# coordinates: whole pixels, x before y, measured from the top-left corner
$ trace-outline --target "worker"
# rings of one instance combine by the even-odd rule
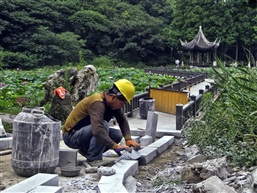
[[[62,128],[64,142],[69,148],[77,149],[80,154],[87,158],[87,161],[92,167],[97,166],[102,166],[110,164],[108,160],[103,160],[102,154],[109,149],[113,149],[120,156],[121,152],[128,149],[133,146],[135,150],[139,150],[140,145],[131,139],[130,127],[122,109],[125,104],[130,102],[134,95],[135,91],[134,85],[128,79],[121,79],[113,83],[109,90],[94,94],[83,99],[75,106],[67,118]],[[110,128],[108,123],[114,116],[120,128],[121,129]],[[125,138],[126,145],[119,145],[123,137]]]

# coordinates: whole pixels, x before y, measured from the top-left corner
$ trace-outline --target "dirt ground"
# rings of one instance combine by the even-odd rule
[[[175,184],[180,184],[180,175],[173,169],[178,165],[186,160],[177,152],[183,152],[184,150],[182,142],[180,139],[177,139],[171,146],[160,155],[153,160],[145,166],[139,166],[139,170],[137,174],[133,177],[137,179],[137,193],[146,193],[169,192],[176,193],[175,188],[179,193],[184,193],[187,191],[183,191],[184,187],[179,187]]]
[[[11,154],[7,154],[9,155],[4,155],[0,156],[0,190],[4,190],[4,189],[13,185],[27,178],[24,177],[21,177],[16,174],[12,168],[11,163]]]
[[[167,168],[171,168],[180,158],[180,157],[176,152],[183,150],[182,144],[179,140],[175,140],[175,142],[168,149],[145,166],[139,166],[139,171],[134,177],[137,181],[137,192],[145,193],[150,192],[161,192],[156,189],[160,189],[160,185],[162,186],[167,182],[161,177]],[[82,192],[97,193],[97,183],[100,178],[99,174],[95,173],[86,173],[82,168],[80,175],[76,177],[65,177],[61,175],[60,168],[57,167],[54,173],[59,174],[59,186],[64,187],[64,192],[68,192],[70,193],[74,192],[78,193]],[[7,154],[9,155],[0,156],[0,190],[3,190],[17,183],[26,179],[26,177],[21,177],[16,174],[13,170],[11,164],[11,154]]]

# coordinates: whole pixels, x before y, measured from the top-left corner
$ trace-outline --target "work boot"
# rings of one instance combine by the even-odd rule
[[[108,166],[110,166],[114,165],[114,161],[112,160],[97,160],[91,161],[87,160],[87,163],[92,167]]]

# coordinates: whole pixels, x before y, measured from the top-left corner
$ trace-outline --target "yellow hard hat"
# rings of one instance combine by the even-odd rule
[[[115,82],[114,83],[117,88],[118,88],[121,93],[126,99],[129,104],[133,97],[135,93],[135,88],[134,86],[129,80],[125,79],[121,79]]]

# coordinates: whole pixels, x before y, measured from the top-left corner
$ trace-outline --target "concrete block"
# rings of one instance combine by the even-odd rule
[[[140,150],[139,149],[139,153],[143,156],[142,157],[139,161],[139,165],[145,165],[147,164],[156,157],[157,153],[157,149],[158,148],[147,146],[146,147]]]
[[[109,193],[107,192],[114,193],[118,193],[122,192],[126,193],[128,192],[124,186],[124,182],[125,183],[128,176],[133,176],[137,173],[138,169],[138,161],[132,160],[121,160],[111,167],[116,170],[116,173],[114,175],[108,176],[101,176],[101,178],[99,182],[98,183],[98,192],[105,193]]]
[[[128,176],[128,177],[125,182],[124,185],[128,192],[131,193],[136,193],[137,191],[137,179],[136,179],[132,176]]]
[[[8,193],[6,192],[15,193],[13,192],[20,193],[26,193],[34,189],[39,186],[43,185],[48,186],[58,186],[59,180],[59,176],[56,174],[49,174],[43,173],[39,173],[35,175],[22,181],[17,184],[13,185],[13,186],[2,191],[1,193]]]
[[[76,166],[77,164],[77,151],[79,150],[69,149],[60,149],[59,152],[59,162],[58,166],[60,167],[67,166]]]
[[[112,182],[114,183],[104,184],[98,183],[98,193],[128,193],[127,189],[124,186],[120,181],[120,183],[116,183]]]
[[[143,129],[136,129],[132,128],[130,129],[131,131],[131,135],[136,136],[144,136],[145,134],[145,130]]]
[[[175,136],[173,137],[181,138],[182,137],[181,130],[172,130],[166,131],[168,130],[164,131],[166,130],[160,130],[156,132],[156,137],[160,138],[166,135]]]
[[[154,139],[152,136],[146,135],[140,138],[140,146],[143,147],[147,146],[152,143],[153,143]]]
[[[163,137],[159,139],[153,143],[149,145],[150,147],[157,148],[157,154],[160,154],[168,148],[174,141],[174,136],[163,136]]]
[[[154,140],[156,136],[157,125],[158,121],[158,114],[152,111],[148,111],[146,126],[146,130],[145,134],[149,136],[152,136],[153,138]]]
[[[2,150],[11,149],[12,147],[12,137],[2,137],[4,138],[0,138],[0,150]]]
[[[140,136],[131,136],[132,140],[138,143],[140,143]]]
[[[63,189],[62,187],[54,186],[39,186],[37,187],[28,193],[63,193]]]
[[[6,132],[2,123],[2,119],[0,117],[0,139],[2,137],[6,137]]]
[[[61,129],[60,134],[60,140],[63,140],[63,133]]]
[[[138,161],[136,160],[122,160],[118,162],[111,167],[116,170],[116,174],[123,174],[124,178],[123,176],[122,182],[123,184],[128,176],[133,176],[137,173],[138,169]]]
[[[120,183],[123,184],[123,180],[122,180],[124,177],[124,173],[115,173],[114,175],[108,176],[101,176],[101,178],[99,182],[97,183],[100,184],[106,184],[107,187],[109,184],[116,184]]]

